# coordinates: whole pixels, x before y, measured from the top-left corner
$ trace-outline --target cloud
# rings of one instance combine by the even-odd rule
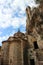
[[[17,18],[16,10],[18,14],[18,17],[20,17],[21,16],[21,18],[25,16],[23,16],[23,11],[21,11],[22,9],[20,8],[20,6],[18,7],[18,4],[17,3],[19,3],[19,0],[14,0],[14,2],[13,3],[11,3],[11,0],[8,3],[7,0],[5,1],[6,3],[3,2],[0,3],[3,5],[0,7],[1,9],[0,9],[0,26],[1,28],[6,28],[10,26],[17,27],[18,26],[19,27],[20,24],[19,24],[20,20],[19,20],[20,18]],[[14,18],[12,17],[13,16],[13,11],[15,15],[14,15]],[[8,6],[8,4],[10,2],[10,7]],[[20,8],[20,12],[18,8]],[[21,3],[21,6],[22,6],[22,3]],[[17,7],[17,9],[15,9]],[[16,18],[15,18],[16,15]],[[10,7],[12,7],[10,8]],[[3,1],[3,0],[2,0]],[[16,3],[16,4],[15,3]],[[7,5],[6,5],[7,4]],[[2,7],[2,8],[1,7]],[[14,7],[14,8],[13,8]],[[24,9],[24,8],[23,8]],[[19,13],[18,12],[19,12]]]
[[[6,0],[0,0],[0,4],[4,4]]]
[[[6,34],[5,36],[0,36],[0,46],[2,46],[2,41],[6,40],[10,37],[8,36],[12,36],[16,33],[14,32],[17,32],[17,30],[13,30],[10,34]],[[0,34],[2,33],[1,31]]]
[[[26,13],[25,10],[28,5],[32,7],[34,6],[36,6],[35,2],[34,2],[34,0],[0,0],[0,29],[2,29],[0,30],[0,43],[1,43],[1,41],[2,41],[6,39],[11,35],[15,33],[15,31],[17,31],[17,29],[19,29],[20,28],[21,32],[25,32],[25,28],[26,28]],[[9,29],[12,33],[9,34],[9,33],[7,34],[5,29],[9,28],[9,27],[13,27],[14,31],[13,32],[11,28]],[[4,34],[2,32],[1,30],[3,30],[4,33],[6,33],[6,35],[4,36]],[[15,29],[16,29],[16,30]],[[5,32],[4,32],[5,31]]]
[[[0,31],[0,36],[2,33],[2,31]]]
[[[3,36],[1,37],[0,38],[0,45],[2,45],[2,41],[7,40],[9,36]]]
[[[18,28],[20,25],[19,21],[20,23],[19,18],[15,18],[10,22],[13,24],[11,24],[14,28]]]
[[[25,14],[26,3],[27,5],[34,6],[35,4],[34,0],[29,1],[29,0],[27,1],[27,0],[21,0],[21,1],[20,0],[0,0],[0,4],[2,5],[0,6],[0,26],[1,28],[6,28],[10,26],[13,26],[13,27],[19,27],[22,23],[23,22],[24,25],[26,25],[24,24],[25,22],[24,18],[26,15]],[[23,21],[21,22],[21,21]],[[19,3],[20,2],[20,3]],[[16,17],[16,18],[15,17]],[[18,18],[17,18],[18,17]],[[20,18],[21,17],[21,18]],[[22,19],[22,20],[21,20]],[[21,22],[21,23],[20,23]]]
[[[10,22],[11,21],[7,20],[8,22],[3,21],[1,22],[0,23],[0,28],[6,28],[10,26]]]
[[[2,41],[6,40],[10,37],[8,36],[13,36],[13,34],[17,31],[12,31],[11,33],[4,36],[0,36],[0,45],[2,45]]]
[[[14,18],[14,20],[12,20],[12,24],[11,25],[15,28],[19,28],[21,25],[26,26],[26,17],[22,17],[24,18]]]

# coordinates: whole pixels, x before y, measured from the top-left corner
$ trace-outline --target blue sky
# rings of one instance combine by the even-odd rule
[[[13,35],[14,33],[18,31],[19,28],[21,32],[26,32],[26,15],[25,10],[28,5],[31,7],[32,7],[36,6],[34,0],[0,0],[0,45],[2,45],[1,41],[2,43],[2,41],[7,39],[8,37]]]

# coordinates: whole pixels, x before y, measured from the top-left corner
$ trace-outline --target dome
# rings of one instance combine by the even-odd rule
[[[25,34],[19,31],[18,32],[14,34],[14,37],[24,38],[25,36]]]

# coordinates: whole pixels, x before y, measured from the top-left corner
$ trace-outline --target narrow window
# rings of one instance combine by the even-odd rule
[[[38,49],[38,46],[37,41],[32,42],[34,43],[34,49]]]
[[[12,59],[10,59],[10,63],[12,63]]]
[[[30,65],[35,65],[35,63],[34,59],[30,59]]]
[[[24,65],[28,65],[28,49],[26,48],[25,47],[24,51],[23,55],[24,54],[23,58],[24,56],[23,60],[24,58]]]
[[[5,65],[3,63],[3,59],[1,59],[1,65]]]

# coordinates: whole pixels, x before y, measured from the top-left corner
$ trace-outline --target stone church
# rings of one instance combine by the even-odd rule
[[[42,7],[43,3],[41,6],[40,4],[37,8],[33,8],[33,10],[30,10],[32,9],[28,6],[26,9],[26,17],[27,15],[26,24],[26,33],[23,33],[18,30],[19,31],[12,36],[7,39],[8,40],[2,41],[2,47],[0,47],[0,65],[43,65],[43,5]]]

